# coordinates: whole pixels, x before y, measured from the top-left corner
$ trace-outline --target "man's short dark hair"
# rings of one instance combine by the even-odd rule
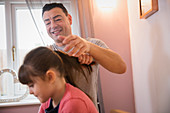
[[[67,10],[62,3],[48,3],[50,4],[46,4],[43,6],[42,13],[42,17],[45,11],[48,11],[52,9],[57,7],[62,9],[66,16],[68,15],[68,11]]]

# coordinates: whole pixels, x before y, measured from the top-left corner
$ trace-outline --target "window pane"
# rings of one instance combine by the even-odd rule
[[[20,66],[23,61],[24,58],[26,54],[27,53],[32,49],[39,46],[43,46],[44,45],[34,23],[32,18],[28,9],[17,9],[16,12],[16,26],[17,30],[16,31],[18,49],[17,47],[18,52],[19,50],[18,54],[19,58],[18,57],[19,61],[18,67]],[[44,30],[42,26],[42,28],[44,31],[45,29],[44,27]],[[37,14],[41,14],[40,12]],[[41,23],[42,25],[44,24],[42,23]]]
[[[5,12],[4,7],[5,9],[4,5],[0,5],[0,27],[1,25],[0,30],[0,70],[3,68],[7,67],[7,53],[6,50],[7,52],[6,41],[6,35],[5,20]]]
[[[16,20],[17,26],[16,25],[17,29],[17,34],[18,48],[21,49],[27,50],[35,47],[38,46],[42,45],[42,42],[39,36],[35,26],[30,15],[29,11],[28,10],[24,10],[20,9],[18,10],[17,10],[16,14],[16,18],[17,22]]]
[[[5,20],[5,12],[4,7],[5,9],[4,5],[0,5],[0,27],[1,25],[0,30],[0,70],[2,70],[2,69],[7,67],[7,54],[6,39],[6,35]],[[0,75],[0,98],[4,93],[3,91],[4,87],[3,88],[4,77],[3,79]]]

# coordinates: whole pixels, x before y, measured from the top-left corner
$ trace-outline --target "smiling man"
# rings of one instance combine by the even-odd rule
[[[55,8],[54,8],[49,11],[45,11],[43,15],[43,19],[46,26],[47,32],[48,34],[55,42],[59,40],[58,37],[60,35],[64,36],[68,36],[68,35],[72,34],[71,31],[71,26],[69,25],[73,24],[70,22],[72,22],[72,18],[70,14],[67,13],[69,12],[65,12],[65,14],[62,9],[57,7]],[[61,42],[60,40],[59,42]]]
[[[89,64],[94,60],[96,63],[92,67],[93,72],[89,76],[87,72],[87,80],[84,78],[75,77],[77,86],[83,91],[90,96],[92,100],[96,107],[97,107],[97,98],[98,76],[99,64],[101,65],[109,71],[115,73],[121,74],[125,72],[126,70],[126,65],[122,58],[116,53],[110,49],[108,47],[103,41],[99,40],[100,39],[86,37],[85,39],[76,35],[73,35],[72,32],[71,27],[72,23],[72,19],[71,15],[67,12],[66,8],[60,3],[53,3],[49,4],[46,4],[43,8],[42,16],[49,36],[53,39],[55,43],[50,47],[55,50],[56,49],[61,50],[67,53],[69,54],[67,55],[78,57],[80,63],[85,64]]]

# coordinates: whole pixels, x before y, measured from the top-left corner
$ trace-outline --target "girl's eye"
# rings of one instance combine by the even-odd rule
[[[34,87],[34,84],[28,84],[28,87]]]

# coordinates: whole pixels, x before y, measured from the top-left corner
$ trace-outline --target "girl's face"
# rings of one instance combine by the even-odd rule
[[[61,77],[59,72],[54,69],[49,69],[46,73],[44,81],[42,78],[38,77],[31,77],[31,78],[33,81],[33,83],[29,83],[28,85],[30,93],[31,94],[32,94],[39,99],[41,103],[42,103],[46,102],[49,98],[53,98],[52,99],[57,101],[61,99],[64,94],[65,90],[65,82],[66,84],[64,77]]]
[[[49,87],[50,85],[47,80],[43,80],[39,77],[32,77],[33,79],[33,83],[29,83],[28,85],[30,94],[32,94],[39,99],[40,102],[43,103],[47,101],[51,96],[50,92],[51,88]]]

